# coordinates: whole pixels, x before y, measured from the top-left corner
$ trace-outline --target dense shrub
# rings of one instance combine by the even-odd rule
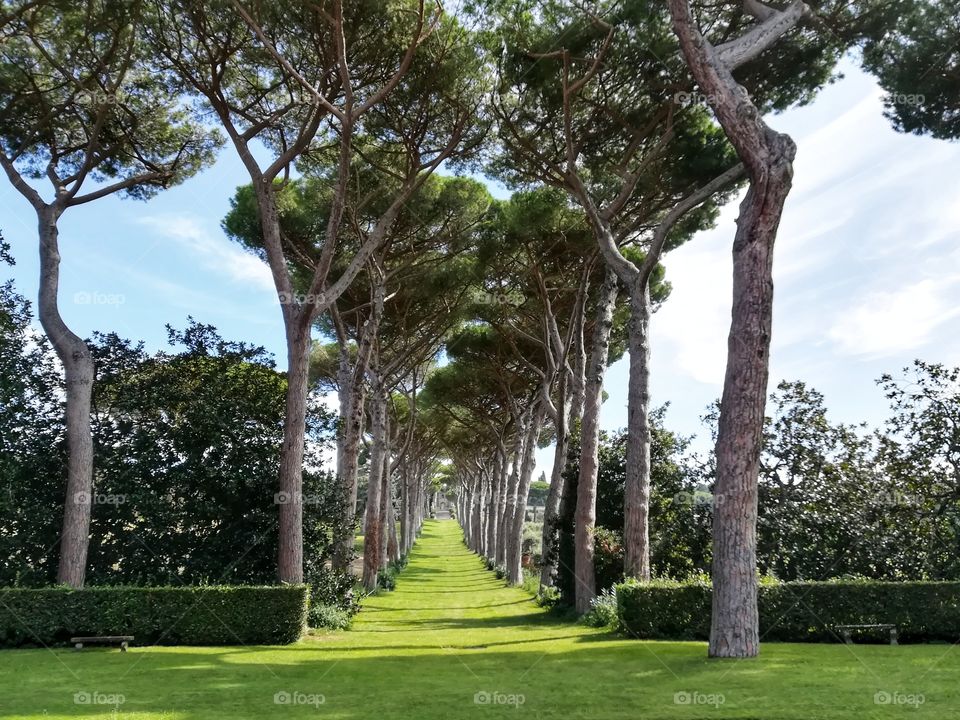
[[[771,583],[760,584],[758,600],[761,638],[768,641],[809,642],[837,640],[836,624],[896,624],[901,640],[907,642],[938,641],[954,642],[960,639],[960,582],[886,582],[858,580],[850,581]],[[711,604],[711,586],[703,581],[683,583],[659,580],[647,583],[628,581],[617,587],[617,610],[620,629],[636,638],[706,640],[709,636]],[[862,639],[886,641],[889,636],[883,631],[871,633]]]
[[[402,570],[406,567],[408,560],[406,556],[402,556],[400,559],[391,562],[378,573],[378,587],[382,590],[391,591],[395,589],[397,578]]]
[[[595,527],[594,532],[594,560],[596,589],[601,590],[609,589],[624,579],[624,553],[623,542],[621,533],[601,527]]]
[[[308,589],[305,585],[263,587],[237,587],[217,586],[162,588],[105,587],[76,590],[63,587],[39,589],[12,588],[1,591],[3,600],[0,604],[0,646],[57,645],[68,643],[71,636],[134,635],[136,645],[196,645],[287,644],[300,639],[306,624]]]
[[[356,581],[353,575],[334,571],[328,568],[318,568],[309,573],[308,580],[310,591],[311,613],[314,605],[335,608],[345,613],[349,618],[360,610],[360,602],[358,594],[354,592],[354,585]]]
[[[323,628],[337,630],[346,630],[351,626],[352,620],[352,614],[339,607],[320,603],[311,603],[308,615],[308,623],[311,628]]]
[[[618,623],[617,600],[616,588],[611,587],[604,590],[591,601],[591,608],[580,620],[588,626],[599,628],[611,628],[616,627]]]

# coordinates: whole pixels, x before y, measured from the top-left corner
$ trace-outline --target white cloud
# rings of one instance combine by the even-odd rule
[[[264,262],[240,248],[221,236],[209,233],[197,218],[183,215],[142,216],[139,221],[148,226],[161,235],[177,241],[191,252],[200,257],[207,266],[228,276],[235,281],[267,290],[274,290],[274,284],[268,267]]]
[[[960,311],[949,297],[950,291],[957,287],[957,277],[937,280],[927,278],[894,290],[870,292],[860,298],[834,322],[829,331],[829,336],[841,354],[870,357],[883,357],[912,350],[930,341],[934,331],[945,322],[958,315]]]

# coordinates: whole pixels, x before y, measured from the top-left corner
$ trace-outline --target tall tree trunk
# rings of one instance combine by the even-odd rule
[[[306,402],[308,387],[310,338],[310,325],[298,322],[295,313],[287,328],[288,366],[284,426],[284,439],[281,451],[279,481],[280,502],[279,507],[279,538],[278,569],[280,582],[294,584],[303,582],[302,497],[302,485],[306,422]]]
[[[596,593],[594,558],[594,533],[598,469],[599,435],[599,415],[602,402],[603,381],[607,365],[613,314],[617,296],[617,279],[613,270],[607,267],[599,295],[590,357],[591,365],[587,368],[585,400],[581,434],[581,448],[575,519],[575,608],[578,613],[586,613]]]
[[[66,488],[57,581],[79,589],[84,584],[88,553],[93,489],[93,445],[90,416],[94,369],[92,354],[84,341],[69,329],[59,313],[58,299],[60,255],[58,244],[58,222],[60,211],[57,207],[48,205],[38,213],[40,272],[38,311],[40,322],[64,368],[68,459]]]
[[[629,347],[630,365],[628,389],[628,430],[626,454],[624,547],[625,553],[625,575],[643,580],[650,580],[649,514],[651,474],[651,434],[649,414],[650,350],[649,338],[651,311],[649,284],[645,279],[641,287],[635,287],[631,295],[631,315],[629,327]]]
[[[755,30],[722,45],[723,56],[701,35],[686,0],[669,0],[674,29],[689,68],[745,167],[750,184],[742,202],[733,247],[733,297],[727,361],[716,445],[717,474],[714,493],[718,501],[714,513],[712,578],[713,598],[709,653],[711,657],[752,657],[759,653],[756,562],[756,537],[759,457],[767,389],[772,321],[773,289],[772,269],[774,244],[783,208],[791,187],[796,147],[791,138],[768,127],[742,87],[736,83],[731,69],[751,59],[778,40],[808,10],[803,3],[794,3],[784,10],[771,12]]]
[[[380,563],[380,553],[381,533],[380,516],[382,477],[386,460],[386,410],[387,400],[378,382],[370,391],[372,444],[365,515],[363,582],[364,588],[371,592],[376,590]]]

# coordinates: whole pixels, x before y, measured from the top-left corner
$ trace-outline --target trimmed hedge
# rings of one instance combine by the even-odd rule
[[[801,642],[825,642],[840,640],[835,625],[874,624],[895,624],[902,642],[957,641],[960,637],[960,582],[916,582],[830,581],[818,582],[762,583],[759,588],[758,601],[761,639],[768,641]],[[618,623],[621,630],[634,637],[649,639],[705,640],[709,638],[712,591],[709,583],[657,581],[646,583],[629,581],[617,586]],[[862,633],[862,640],[888,641],[890,635],[883,631]]]
[[[78,590],[63,587],[36,589],[0,589],[0,647],[67,645],[71,636],[134,635],[136,645],[207,645],[286,644],[298,641],[305,629],[309,592],[305,585],[292,586],[244,587],[211,586],[144,588],[136,587],[95,587]]]

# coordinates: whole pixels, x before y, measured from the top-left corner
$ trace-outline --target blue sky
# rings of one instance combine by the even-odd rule
[[[881,422],[887,408],[873,381],[884,371],[896,371],[916,357],[960,365],[960,185],[956,181],[960,144],[896,134],[882,116],[881,91],[869,77],[849,66],[846,78],[825,89],[815,103],[770,119],[775,128],[790,133],[798,143],[794,185],[781,226],[775,263],[776,295],[771,380],[803,379],[823,392],[836,420]],[[80,334],[110,330],[158,349],[166,345],[165,323],[183,327],[188,315],[216,326],[226,338],[264,345],[285,365],[281,313],[266,266],[228,241],[219,227],[235,188],[247,175],[229,147],[216,164],[201,175],[145,203],[110,198],[70,210],[61,221],[61,307],[67,323]],[[671,402],[667,425],[683,434],[703,433],[699,419],[707,405],[721,393],[729,320],[731,272],[730,248],[737,210],[736,201],[724,209],[718,225],[668,256],[665,262],[674,293],[653,320],[653,394],[655,403]],[[17,265],[12,271],[21,294],[36,297],[38,271],[35,215],[24,199],[5,183],[0,188],[0,228],[12,245]],[[622,360],[609,370],[602,424],[608,430],[626,424],[627,362]],[[538,470],[550,471],[549,451],[542,451]]]

